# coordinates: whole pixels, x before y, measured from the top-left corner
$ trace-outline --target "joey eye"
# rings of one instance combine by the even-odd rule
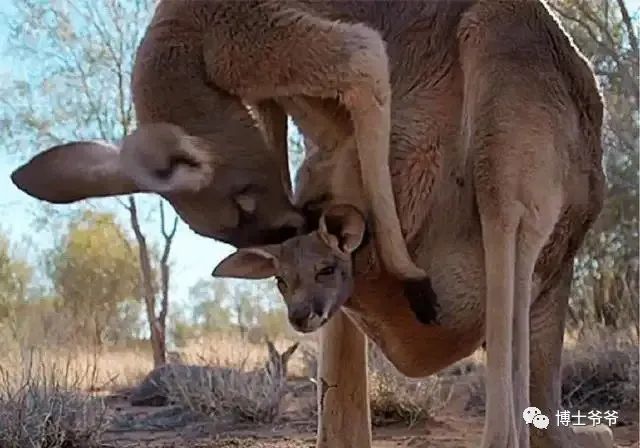
[[[276,276],[277,287],[281,293],[285,293],[284,292],[287,288],[286,282],[280,277],[278,276]]]
[[[335,271],[335,266],[331,265],[333,266],[327,266],[319,270],[316,274],[316,280],[319,280],[320,277],[332,275]]]

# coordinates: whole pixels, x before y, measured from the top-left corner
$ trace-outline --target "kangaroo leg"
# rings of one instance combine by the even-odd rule
[[[222,2],[217,4],[215,21],[206,35],[204,53],[207,75],[215,85],[252,103],[267,99],[302,95],[325,98],[338,98],[349,111],[353,122],[357,153],[360,163],[365,198],[372,213],[375,239],[387,269],[399,278],[420,279],[426,275],[411,259],[403,238],[392,189],[389,166],[390,116],[391,93],[387,55],[384,42],[378,33],[367,26],[328,20],[272,2]]]
[[[566,263],[557,283],[541,294],[532,306],[530,323],[531,327],[531,377],[530,386],[531,406],[535,406],[550,419],[550,426],[545,430],[531,428],[530,438],[532,448],[567,448],[571,446],[569,429],[555,424],[555,415],[561,405],[561,358],[565,321],[565,315],[567,308],[573,269],[572,263]]]
[[[603,426],[598,430],[591,427],[566,427],[556,425],[556,412],[561,411],[561,358],[566,314],[573,271],[573,258],[565,263],[556,283],[541,294],[533,304],[531,312],[531,379],[530,386],[531,406],[535,406],[550,419],[550,426],[545,430],[531,428],[530,440],[532,448],[610,448],[614,446],[612,433],[608,427]]]
[[[556,89],[553,64],[540,66],[548,75],[526,77],[527,88],[523,89],[521,57],[517,53],[509,54],[496,47],[492,27],[470,27],[466,33],[461,33],[461,61],[464,73],[463,136],[472,165],[476,201],[480,217],[485,254],[486,288],[487,407],[483,448],[527,448],[529,444],[528,428],[523,422],[522,413],[529,405],[530,309],[533,271],[535,264],[559,217],[563,202],[571,189],[564,171],[566,151],[559,136],[572,140],[566,129],[571,121],[571,109],[548,103],[543,93]],[[565,124],[564,116],[570,117]]]
[[[485,323],[487,359],[486,382],[486,395],[487,399],[484,434],[482,448],[517,448],[515,413],[513,407],[512,350],[514,305],[514,277],[516,241],[516,230],[519,216],[514,211],[513,215],[500,220],[486,216],[482,216],[482,231],[485,250],[485,263],[487,290],[486,319]]]
[[[518,232],[515,277],[513,328],[513,365],[514,409],[520,448],[526,448],[530,447],[529,432],[530,427],[525,422],[522,416],[523,411],[530,406],[530,322],[532,295],[532,278],[537,260],[545,244],[549,238],[560,215],[560,194],[554,195],[550,194],[543,200],[537,201],[544,204],[535,207],[535,214],[528,209],[521,218]]]
[[[532,276],[536,262],[559,217],[562,198],[559,187],[550,179],[544,188],[542,180],[544,170],[536,170],[515,161],[513,150],[517,150],[525,161],[532,154],[540,154],[552,160],[553,147],[549,143],[548,135],[522,135],[518,132],[509,133],[489,132],[492,137],[484,139],[482,149],[478,151],[475,168],[476,193],[481,219],[485,258],[487,291],[486,326],[487,361],[487,408],[484,447],[512,447],[529,448],[529,429],[520,415],[529,405],[530,310],[532,289]],[[529,144],[519,143],[522,138]]]
[[[367,375],[367,352],[366,337],[350,320],[343,312],[338,312],[321,330],[318,376],[318,413],[317,448],[369,448],[371,444],[371,433]]]

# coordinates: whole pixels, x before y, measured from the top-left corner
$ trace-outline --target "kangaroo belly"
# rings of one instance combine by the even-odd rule
[[[423,377],[436,372],[469,355],[482,343],[484,336],[484,274],[482,261],[462,251],[458,252],[441,253],[436,247],[432,254],[441,261],[438,265],[434,263],[421,263],[422,267],[428,265],[437,304],[437,322],[425,323],[420,315],[419,304],[411,303],[402,282],[385,274],[372,279],[365,276],[356,278],[354,293],[345,307],[345,312],[368,337],[375,343],[398,370],[409,377]]]

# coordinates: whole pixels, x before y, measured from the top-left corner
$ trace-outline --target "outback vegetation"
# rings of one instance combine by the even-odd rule
[[[188,230],[163,202],[143,195],[90,201],[80,205],[54,207],[18,195],[0,198],[3,217],[0,231],[0,446],[64,448],[184,443],[191,441],[198,446],[303,446],[313,439],[315,420],[315,378],[317,341],[315,335],[300,336],[291,330],[273,281],[248,282],[203,278],[184,285],[184,261],[176,255]],[[638,413],[639,261],[638,254],[638,92],[639,84],[638,3],[627,0],[550,0],[549,4],[596,70],[606,103],[604,141],[607,184],[606,206],[578,256],[565,337],[563,393],[566,406],[571,410],[614,409],[621,413],[615,433],[620,446],[638,446]],[[150,0],[19,0],[0,6],[2,17],[0,72],[5,72],[0,87],[0,171],[2,175],[44,147],[65,141],[98,138],[115,142],[137,126],[128,88],[134,54],[155,3]],[[404,379],[370,346],[372,412],[378,446],[387,447],[395,440],[436,438],[442,447],[474,446],[481,432],[484,401],[482,351],[434,376],[417,382]],[[130,396],[154,368],[176,366],[166,385],[164,406],[132,406]],[[301,344],[283,364],[276,363],[266,341],[273,341],[280,355],[296,340]],[[298,134],[289,136],[294,171],[304,147]],[[217,261],[205,252],[194,255],[209,268]],[[2,192],[10,186],[8,175],[0,181]]]

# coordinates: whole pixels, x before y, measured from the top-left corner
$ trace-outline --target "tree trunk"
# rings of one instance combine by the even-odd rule
[[[129,205],[128,209],[130,213],[131,224],[135,234],[138,245],[141,271],[142,294],[145,302],[147,318],[150,328],[150,339],[153,355],[154,367],[158,367],[166,363],[165,328],[164,322],[159,322],[155,314],[156,297],[153,282],[153,271],[151,265],[148,248],[145,237],[141,230],[138,218],[136,203],[133,197],[129,197]]]
[[[161,232],[164,240],[164,246],[160,262],[160,276],[161,288],[160,309],[156,315],[156,291],[154,287],[154,280],[151,259],[145,236],[141,230],[135,200],[130,195],[128,208],[131,222],[138,244],[141,272],[142,294],[145,302],[147,318],[150,329],[150,340],[153,352],[154,366],[156,367],[166,364],[166,319],[168,315],[170,270],[169,258],[173,240],[177,230],[178,218],[174,216],[173,225],[168,231],[166,226],[163,202],[159,202]]]
[[[166,330],[164,325],[160,323],[158,319],[154,319],[153,322],[150,326],[151,332],[151,342],[153,354],[154,363],[154,367],[157,367],[166,364],[166,345],[165,338]]]

